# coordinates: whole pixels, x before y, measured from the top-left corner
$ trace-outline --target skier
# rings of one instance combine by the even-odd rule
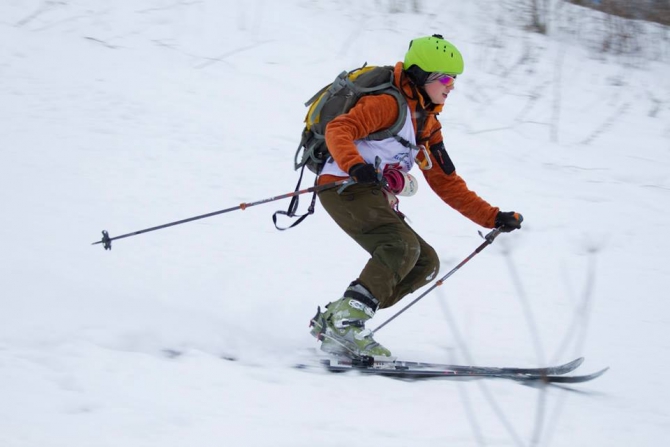
[[[407,101],[409,112],[398,138],[389,138],[379,141],[363,140],[366,136],[393,125],[399,117],[399,105],[395,98],[387,94],[363,96],[348,112],[337,117],[327,125],[325,135],[332,162],[326,163],[317,180],[319,185],[352,177],[355,183],[343,189],[329,189],[318,192],[320,202],[335,222],[371,256],[356,280],[352,281],[340,299],[328,304],[323,313],[320,307],[311,322],[311,334],[322,342],[321,350],[332,353],[390,357],[391,352],[373,339],[371,331],[364,324],[374,316],[377,310],[389,307],[434,279],[439,269],[439,259],[434,249],[409,226],[398,209],[395,194],[416,188],[413,178],[407,172],[417,163],[431,188],[446,203],[477,224],[507,232],[520,228],[522,217],[516,212],[503,212],[489,204],[470,189],[458,174],[445,148],[437,116],[454,87],[456,77],[463,72],[463,59],[458,49],[439,34],[412,40],[403,62],[395,63],[394,83]]]

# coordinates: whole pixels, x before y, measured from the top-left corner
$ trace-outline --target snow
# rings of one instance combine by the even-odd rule
[[[515,15],[498,2],[423,1],[425,13],[388,13],[384,2],[313,1],[177,2],[164,0],[43,2],[6,0],[0,6],[0,168],[2,298],[0,302],[0,445],[4,447],[43,446],[276,446],[317,445],[656,446],[670,434],[670,391],[665,373],[670,365],[668,240],[664,233],[670,224],[670,82],[658,40],[649,53],[632,56],[597,55],[568,28],[597,18],[593,12],[566,4],[559,10],[565,19],[548,37],[526,33]],[[571,387],[531,388],[507,381],[410,382],[293,369],[317,347],[306,326],[318,306],[338,298],[368,257],[338,230],[321,208],[295,230],[276,232],[269,217],[289,201],[266,204],[114,242],[111,253],[93,245],[104,228],[113,236],[290,192],[298,178],[291,165],[305,113],[302,103],[344,68],[400,61],[411,38],[440,31],[463,50],[467,66],[441,116],[449,154],[469,186],[494,205],[524,213],[524,230],[504,235],[376,337],[402,359],[531,367],[586,356],[580,373],[611,367],[599,380]],[[479,245],[481,229],[440,202],[421,178],[419,194],[400,203],[415,229],[437,249],[445,274]],[[417,294],[374,317],[372,328],[389,318]]]

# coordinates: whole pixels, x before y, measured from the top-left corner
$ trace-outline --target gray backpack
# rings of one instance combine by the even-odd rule
[[[295,191],[299,192],[305,168],[318,175],[330,156],[325,140],[326,126],[338,116],[346,113],[353,108],[360,98],[366,95],[388,94],[394,97],[398,103],[399,116],[395,123],[387,129],[383,129],[369,135],[364,139],[377,141],[389,138],[395,138],[405,146],[412,146],[409,142],[398,135],[405,123],[407,116],[407,102],[402,94],[394,84],[394,66],[370,66],[364,65],[354,70],[340,73],[331,84],[327,85],[320,90],[305,103],[308,109],[300,143],[294,157],[294,170],[301,170],[300,175]],[[298,216],[295,214],[298,207],[299,199],[298,195],[293,196],[287,211],[274,212],[273,219],[276,229],[283,230],[294,227],[314,212],[316,200],[316,192],[314,192],[311,203],[306,214]],[[287,228],[277,227],[277,213],[299,219]]]
[[[390,128],[378,131],[367,136],[367,140],[381,140],[396,136],[405,124],[407,113],[407,103],[401,92],[394,86],[394,66],[369,66],[365,65],[352,71],[340,73],[331,84],[324,87],[304,104],[309,107],[305,120],[305,127],[302,133],[302,137],[294,158],[294,168],[298,170],[306,166],[312,173],[319,174],[324,164],[330,156],[325,140],[325,133],[326,127],[334,118],[349,111],[365,95],[389,94],[397,100],[399,108],[399,115],[397,120]]]

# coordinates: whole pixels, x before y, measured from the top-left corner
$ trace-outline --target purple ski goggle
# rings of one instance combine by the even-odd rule
[[[441,83],[441,84],[446,86],[453,85],[456,79],[456,75],[454,75],[440,74],[438,78],[436,80]]]
[[[426,84],[434,82],[440,82],[442,85],[449,86],[454,84],[457,75],[452,75],[444,73],[437,72],[433,72],[427,77]]]

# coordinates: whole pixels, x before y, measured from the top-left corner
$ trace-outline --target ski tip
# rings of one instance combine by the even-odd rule
[[[594,373],[582,376],[579,376],[584,379],[581,381],[589,381],[600,377],[607,372],[610,368],[611,367],[606,367]]]
[[[587,382],[598,378],[604,374],[609,370],[609,366],[596,372],[589,374],[585,375],[573,376],[554,376],[548,377],[546,381],[550,383],[560,383],[571,384]]]
[[[585,359],[584,357],[580,357],[568,363],[576,368],[582,365]]]
[[[601,376],[602,375],[610,369],[610,367],[608,366],[599,371],[593,374],[597,377]]]

